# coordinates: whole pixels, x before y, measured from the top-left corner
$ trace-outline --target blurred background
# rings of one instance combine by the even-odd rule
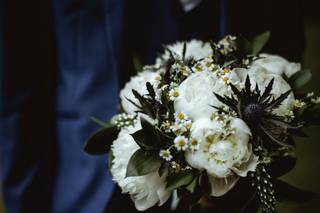
[[[296,168],[282,178],[294,185],[300,188],[320,193],[320,131],[319,127],[308,128],[307,132],[310,137],[305,139],[297,138],[297,153],[298,159]],[[313,91],[318,95],[320,95],[320,22],[319,7],[316,6],[317,1],[305,1],[302,8],[305,25],[306,49],[305,47],[303,62],[303,66],[311,70],[313,74],[311,82],[305,89],[307,91]],[[318,213],[320,208],[320,199],[314,200],[304,204],[294,205],[296,204],[279,204],[279,213],[299,213],[303,212],[308,213]],[[5,213],[0,193],[0,213]],[[284,16],[291,11],[283,11]],[[286,33],[285,25],[282,33]]]

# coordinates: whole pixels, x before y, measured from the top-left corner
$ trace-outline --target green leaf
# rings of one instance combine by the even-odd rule
[[[259,53],[266,44],[268,41],[270,37],[270,32],[268,31],[266,32],[265,32],[257,36],[252,40],[251,45],[251,54],[256,55]]]
[[[250,42],[242,36],[240,35],[239,37],[238,35],[235,41],[237,48],[238,52],[243,56],[250,54],[252,51],[252,46]]]
[[[158,170],[161,165],[161,161],[159,157],[158,152],[148,151],[142,149],[138,149],[132,156],[129,161],[126,172],[126,177],[139,176],[141,176],[146,175],[157,170]]]
[[[183,186],[185,186],[191,183],[191,182],[194,178],[195,173],[193,171],[189,170],[184,170],[168,178],[167,187],[166,185],[167,190],[173,190]]]
[[[304,69],[306,70],[302,70],[296,73],[292,76],[289,78],[289,82],[292,88],[295,89],[299,89],[303,87],[305,85],[310,81],[312,77],[312,73],[308,70]]]
[[[102,127],[107,128],[111,127],[113,125],[111,123],[103,121],[95,117],[90,117],[91,119],[92,120],[96,123]]]
[[[160,148],[161,139],[160,134],[155,127],[146,120],[145,119],[141,117],[141,123],[142,129],[132,134],[131,134],[137,144],[142,148],[146,150],[159,150]]]
[[[198,184],[198,178],[194,178],[191,183],[186,186],[186,188],[189,192],[193,193],[195,191]]]
[[[106,154],[110,149],[111,143],[117,138],[119,131],[119,129],[114,125],[111,125],[111,124],[107,127],[103,128],[99,130],[89,137],[85,144],[84,149],[85,152],[92,155],[99,155]]]
[[[310,192],[305,191],[295,187],[283,181],[278,179],[274,179],[273,182],[274,187],[276,191],[276,197],[279,201],[280,202],[288,202],[301,203],[309,201],[316,198],[319,198],[319,194],[318,193]]]
[[[137,72],[139,72],[143,70],[143,66],[141,62],[136,54],[134,54],[132,60],[134,67]]]
[[[203,189],[204,193],[208,195],[211,195],[211,191],[212,189],[210,181],[208,175],[206,171],[203,171],[201,174],[200,178],[199,181],[200,179],[200,184]]]

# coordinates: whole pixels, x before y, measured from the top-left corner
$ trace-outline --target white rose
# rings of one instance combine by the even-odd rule
[[[263,53],[259,55],[264,58],[257,60],[253,62],[252,66],[259,66],[264,68],[270,72],[275,74],[288,76],[287,77],[289,78],[297,72],[301,70],[301,64],[299,63],[290,62],[284,58],[280,56]]]
[[[218,100],[214,94],[214,92],[223,95],[230,95],[232,91],[230,89],[228,85],[227,85],[213,73],[206,71],[202,71],[204,72],[193,73],[185,80],[181,84],[178,88],[179,96],[175,99],[174,103],[174,107],[176,112],[182,112],[191,117],[192,120],[196,120],[202,118],[209,118],[213,112],[217,110],[211,106],[221,107],[223,104]]]
[[[258,158],[252,152],[252,147],[249,143],[251,132],[245,122],[237,118],[232,118],[230,128],[231,126],[233,132],[225,138],[221,137],[226,130],[224,125],[219,122],[204,118],[193,123],[191,131],[191,137],[197,139],[201,147],[196,151],[187,151],[185,155],[187,161],[191,166],[200,170],[206,170],[209,176],[212,188],[212,196],[221,196],[230,190],[234,185],[240,176],[245,177],[249,171],[255,171],[256,166],[258,163]]]
[[[128,99],[132,101],[138,105],[140,105],[139,101],[135,98],[132,92],[132,89],[136,90],[136,91],[142,95],[148,94],[146,86],[146,83],[149,82],[155,87],[156,87],[157,83],[156,77],[158,76],[158,72],[150,71],[146,70],[146,71],[141,72],[137,75],[131,78],[129,82],[126,83],[124,87],[120,92],[121,104],[125,112],[129,114],[134,114],[138,109],[135,105],[131,103]]]
[[[262,95],[265,89],[272,79],[274,79],[274,82],[271,94],[276,98],[288,91],[292,89],[291,88],[290,86],[280,75],[272,73],[268,71],[262,67],[255,66],[248,69],[244,69],[240,68],[234,70],[238,73],[238,76],[241,76],[242,82],[244,83],[247,75],[249,75],[251,83],[251,90],[255,89],[256,84],[258,84],[260,90]],[[278,108],[273,111],[278,115],[282,116],[286,115],[288,111],[292,110],[294,103],[295,99],[293,93],[291,93],[281,104]]]
[[[197,60],[210,56],[212,53],[212,49],[210,45],[210,43],[201,41],[199,40],[191,40],[186,43],[186,53],[185,57],[187,58],[192,57],[196,60]],[[175,54],[181,57],[182,57],[184,42],[177,42],[177,43],[170,45],[165,46],[172,51]],[[170,54],[166,49],[164,53],[159,59],[158,57],[155,64],[160,65],[163,61],[167,61],[170,57]]]
[[[121,188],[123,193],[129,193],[134,202],[136,207],[139,211],[143,211],[157,204],[157,202],[159,206],[165,203],[169,199],[171,192],[166,189],[166,175],[159,176],[158,172],[153,172],[144,176],[132,177],[126,177],[126,169],[131,156],[140,148],[129,133],[132,133],[135,127],[135,131],[140,130],[141,126],[137,126],[128,130],[122,130],[119,134],[118,139],[115,140],[112,145],[112,149],[114,157],[111,172],[113,176],[113,180],[118,183]]]

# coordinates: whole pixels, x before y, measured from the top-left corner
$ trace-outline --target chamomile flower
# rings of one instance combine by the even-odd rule
[[[168,121],[164,121],[161,125],[161,127],[160,128],[166,132],[168,132],[170,129],[170,122]]]
[[[180,135],[187,131],[187,128],[182,124],[184,123],[176,123],[172,126],[171,127],[172,131],[177,135]]]
[[[192,121],[190,120],[188,120],[183,123],[183,124],[186,129],[191,129],[192,123]]]
[[[175,100],[179,97],[180,94],[177,88],[174,88],[169,91],[169,96],[170,100],[174,101]]]
[[[179,121],[187,120],[188,119],[187,116],[188,115],[186,115],[182,112],[178,112],[180,113],[175,113],[175,117],[176,121],[180,122]]]
[[[160,154],[159,152],[160,157],[167,161],[171,161],[173,157],[171,154],[170,150],[166,149],[167,150],[160,150]]]
[[[174,145],[177,149],[179,151],[185,151],[188,147],[188,139],[184,136],[179,135],[179,136],[176,137],[174,141]]]
[[[189,143],[189,146],[192,151],[195,151],[199,149],[200,145],[199,141],[197,140],[198,139],[192,138]]]

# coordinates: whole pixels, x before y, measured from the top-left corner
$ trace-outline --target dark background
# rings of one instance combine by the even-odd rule
[[[320,193],[320,134],[319,127],[313,127],[308,129],[308,131],[310,137],[306,139],[297,138],[297,152],[298,160],[296,168],[282,178],[294,185],[304,189]],[[318,1],[312,0],[307,1],[303,1],[303,7],[300,9],[303,11],[305,24],[306,48],[304,52],[303,66],[311,70],[313,74],[313,77],[310,83],[304,90],[313,91],[318,95],[320,95],[320,84],[319,86],[320,78],[320,13],[319,8],[317,5]],[[291,204],[283,204],[279,205],[279,213],[299,213],[303,212],[308,213],[315,213],[319,212],[319,208],[320,198],[301,205]],[[4,212],[1,200],[1,192],[0,195],[0,213]],[[284,16],[292,11],[283,11]],[[286,34],[286,30],[284,25],[283,29],[283,33]],[[289,38],[290,34],[287,35]]]

